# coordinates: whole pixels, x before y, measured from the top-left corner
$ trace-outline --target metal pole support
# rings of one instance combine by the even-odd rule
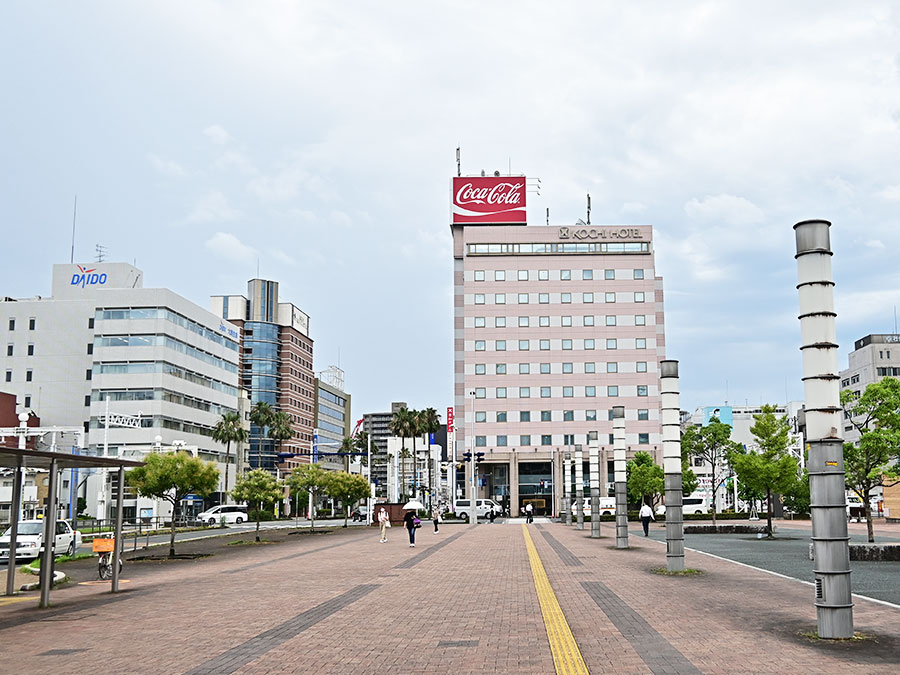
[[[667,565],[668,572],[680,572],[685,570],[684,555],[682,470],[680,441],[681,437],[678,360],[662,360],[660,364],[661,426],[662,432],[664,477],[665,476]]]
[[[627,500],[626,470],[625,419],[625,406],[615,406],[612,408],[613,422],[615,489],[616,511],[616,549],[622,549],[628,548]]]
[[[591,538],[601,538],[600,515],[600,506],[599,502],[600,492],[599,449],[596,440],[589,442],[588,455],[589,453],[589,479],[591,498]]]
[[[584,487],[583,464],[583,453],[582,446],[577,445],[575,451],[575,470],[576,492],[576,504],[577,530],[584,530]]]
[[[564,502],[566,518],[566,525],[572,526],[572,506],[571,491],[572,469],[572,459],[570,453],[564,453]]]

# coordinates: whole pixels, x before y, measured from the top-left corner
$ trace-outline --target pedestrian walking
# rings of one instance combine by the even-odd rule
[[[647,503],[644,503],[639,512],[639,516],[642,523],[645,538],[649,536],[649,524],[651,520],[655,520],[652,509]]]
[[[404,524],[408,531],[409,535],[410,547],[415,547],[415,530],[421,526],[421,522],[414,510],[407,510],[404,516]]]
[[[496,516],[496,514],[493,508],[494,507],[492,507],[489,513],[489,521],[492,525],[494,523]]]
[[[526,523],[533,523],[533,506],[530,502],[525,505],[526,519]]]
[[[378,520],[380,527],[381,538],[380,539],[380,543],[387,543],[386,533],[387,529],[391,526],[389,516],[385,508],[381,506],[378,516]]]
[[[432,512],[432,519],[434,527],[434,534],[439,534],[439,523],[441,522],[440,509],[437,507],[433,507]]]

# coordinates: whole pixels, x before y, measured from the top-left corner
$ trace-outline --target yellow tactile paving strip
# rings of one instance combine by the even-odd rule
[[[527,527],[523,525],[523,532],[535,585],[557,675],[577,675],[589,673],[578,646],[550,583]]]

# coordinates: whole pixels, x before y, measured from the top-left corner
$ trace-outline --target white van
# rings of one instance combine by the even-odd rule
[[[599,501],[600,515],[615,515],[616,504],[615,503],[615,497],[599,497]],[[592,514],[591,498],[585,495],[583,507],[584,516],[591,516]],[[575,515],[575,500],[572,503],[572,511]]]
[[[248,520],[247,506],[242,505],[217,505],[197,515],[197,520],[204,524],[212,526],[217,525],[223,522],[227,524],[235,523],[240,524]]]
[[[486,517],[492,509],[496,515],[500,516],[502,512],[502,507],[491,499],[476,499],[476,518],[481,518]],[[456,502],[456,512],[463,520],[468,521],[471,511],[471,500],[467,499],[458,499]]]
[[[708,514],[710,510],[709,503],[705,497],[699,497],[693,495],[682,498],[682,514]]]

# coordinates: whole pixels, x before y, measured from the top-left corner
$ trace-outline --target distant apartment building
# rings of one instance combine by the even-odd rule
[[[854,350],[848,354],[848,368],[840,372],[840,389],[853,391],[857,396],[861,395],[868,385],[880,381],[886,377],[900,378],[900,334],[870,334],[854,342]],[[845,441],[854,442],[859,441],[859,434],[849,420],[845,420],[843,431]]]
[[[249,393],[251,409],[257,402],[264,402],[289,415],[294,433],[294,438],[278,444],[264,435],[264,430],[251,424],[248,461],[251,468],[263,468],[275,474],[280,455],[296,455],[295,461],[309,462],[312,447],[315,411],[315,378],[313,370],[313,341],[309,335],[309,316],[291,303],[279,301],[279,282],[253,278],[248,283],[248,295],[221,295],[211,297],[212,312],[242,328],[239,367],[239,382]]]
[[[372,468],[372,478],[375,482],[376,488],[376,497],[388,497],[388,440],[391,436],[390,425],[393,415],[401,409],[407,407],[407,402],[392,402],[391,407],[391,412],[365,413],[363,417],[363,430],[371,437],[373,449]]]
[[[313,451],[314,460],[328,470],[337,471],[349,471],[353,465],[359,466],[360,462],[359,457],[355,457],[333,454],[341,451],[343,439],[349,437],[354,427],[351,411],[351,396],[344,391],[344,372],[335,366],[331,366],[326,370],[321,372],[315,382],[315,412],[314,427],[316,431],[316,439]]]

